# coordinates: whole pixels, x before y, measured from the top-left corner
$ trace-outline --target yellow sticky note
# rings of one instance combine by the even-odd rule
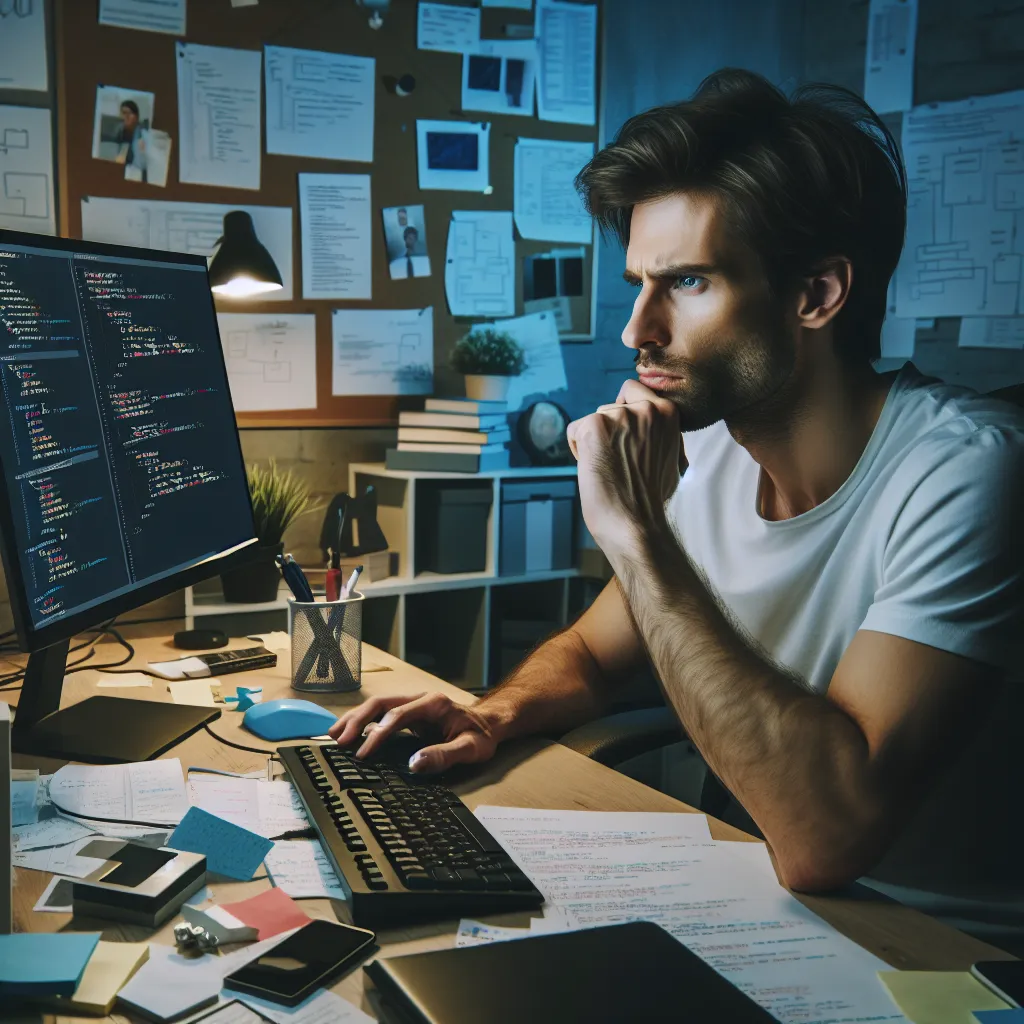
[[[187,679],[168,682],[168,689],[174,703],[187,705],[216,707],[209,679]]]
[[[101,940],[97,945],[85,968],[74,994],[68,999],[59,1000],[62,1012],[82,1012],[101,1015],[109,1013],[116,999],[118,992],[149,957],[149,943],[110,942]]]
[[[877,973],[879,978],[901,1011],[914,1024],[977,1024],[973,1010],[1005,1010],[1009,1006],[967,972],[890,971]]]

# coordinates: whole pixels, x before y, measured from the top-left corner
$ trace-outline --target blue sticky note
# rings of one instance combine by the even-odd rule
[[[978,1010],[972,1011],[973,1015],[980,1024],[1024,1024],[1024,1008],[1009,1008],[1004,1010]]]
[[[182,819],[167,843],[170,848],[205,855],[207,859],[207,870],[237,880],[250,880],[273,845],[272,841],[193,805]]]
[[[101,937],[99,933],[62,932],[58,933],[20,933],[0,936],[0,995],[49,995],[72,996],[88,961]]]

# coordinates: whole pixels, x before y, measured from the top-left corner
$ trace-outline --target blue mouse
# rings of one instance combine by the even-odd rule
[[[298,738],[307,738],[326,734],[328,730],[338,719],[335,714],[308,700],[284,698],[254,704],[244,714],[243,725],[257,736],[267,740],[280,740]]]

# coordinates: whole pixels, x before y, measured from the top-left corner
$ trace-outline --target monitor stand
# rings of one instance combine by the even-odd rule
[[[17,753],[94,763],[121,763],[148,760],[161,754],[220,715],[219,709],[109,696],[93,696],[59,711],[69,643],[65,640],[29,655],[24,682],[11,733],[12,750]]]

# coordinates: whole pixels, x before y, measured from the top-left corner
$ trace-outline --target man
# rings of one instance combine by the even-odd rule
[[[120,111],[122,122],[117,128],[114,140],[120,147],[116,162],[133,167],[143,181],[147,180],[145,131],[140,124],[140,113],[138,105],[134,100],[129,99],[121,102]]]
[[[577,623],[539,647],[507,681],[470,708],[435,695],[373,699],[343,716],[331,733],[349,745],[378,719],[357,753],[367,757],[396,729],[411,727],[440,739],[412,759],[417,772],[487,759],[503,739],[537,732],[557,735],[603,712],[621,681],[647,657],[690,740],[771,843],[783,882],[794,889],[825,891],[867,875],[882,889],[991,935],[1009,934],[1024,917],[1024,895],[1015,827],[1022,772],[1008,752],[1021,728],[1019,689],[1003,681],[1018,659],[1024,466],[1024,422],[1013,407],[924,378],[909,364],[897,373],[875,374],[887,287],[903,245],[907,186],[896,144],[880,120],[853,94],[826,87],[804,87],[791,102],[758,75],[728,70],[709,77],[691,101],[637,115],[581,173],[578,184],[591,212],[626,244],[626,277],[639,291],[622,341],[636,351],[639,379],[624,382],[616,403],[570,425],[584,518],[616,577]],[[680,482],[681,430],[688,467]]]
[[[390,262],[390,277],[395,279],[430,276],[430,268],[429,257],[422,255],[413,255],[419,241],[418,230],[413,226],[407,226],[402,234],[405,247],[405,253]]]

